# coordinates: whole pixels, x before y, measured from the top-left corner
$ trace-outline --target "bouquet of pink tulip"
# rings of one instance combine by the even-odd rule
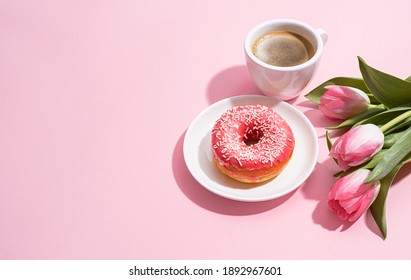
[[[306,97],[319,105],[319,110],[326,116],[332,119],[341,120],[341,124],[327,128],[331,130],[340,129],[349,129],[333,143],[327,131],[326,136],[330,155],[343,171],[335,174],[336,180],[328,195],[328,203],[331,210],[335,211],[340,218],[344,220],[355,221],[369,209],[384,238],[386,238],[387,230],[385,215],[385,203],[389,188],[400,168],[405,164],[411,161],[411,77],[403,80],[375,69],[366,64],[363,59],[359,58],[359,64],[362,78],[337,77],[329,80],[312,90]]]

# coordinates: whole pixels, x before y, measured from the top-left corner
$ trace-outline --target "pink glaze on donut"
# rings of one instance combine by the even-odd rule
[[[263,170],[267,173],[275,171],[279,173],[291,157],[295,143],[294,137],[291,129],[285,120],[272,109],[261,105],[249,105],[247,106],[238,106],[228,110],[217,120],[212,131],[212,147],[214,158],[220,169],[224,168],[223,172],[230,176],[241,181],[260,181],[258,178],[253,177],[253,173]],[[230,174],[230,170],[234,170],[236,174]]]

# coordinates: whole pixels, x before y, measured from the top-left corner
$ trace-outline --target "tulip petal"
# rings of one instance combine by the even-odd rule
[[[366,169],[359,169],[339,179],[337,182],[340,181],[336,188],[334,196],[336,200],[347,200],[361,195],[368,191],[369,187],[368,185],[364,185],[363,182],[366,180],[370,173],[370,171]]]
[[[371,205],[375,199],[378,193],[378,191],[372,190],[374,191],[370,191],[363,197],[361,205],[358,210],[348,217],[349,221],[353,221],[357,220],[360,216],[364,214],[364,213]],[[378,189],[379,191],[379,187],[378,185]]]
[[[347,220],[345,219],[349,218],[349,214],[342,208],[341,209],[337,211],[337,213],[338,217],[342,220]]]
[[[323,87],[327,90],[320,98],[319,110],[326,116],[333,119],[341,119],[345,120],[365,111],[368,110],[368,105],[370,101],[367,95],[362,91],[352,87],[331,85]]]
[[[363,194],[362,196],[354,197],[350,199],[344,200],[340,200],[339,203],[345,210],[348,214],[351,214],[359,209],[362,203],[362,200],[364,196]]]
[[[331,86],[325,86],[324,88],[328,89],[326,90],[331,90],[340,94],[341,97],[358,100],[364,100],[370,104],[370,100],[367,94],[366,94],[361,90],[354,87],[330,85]]]
[[[384,136],[380,129],[376,125],[370,124],[365,124],[353,128],[338,138],[332,146],[330,150],[330,156],[336,159],[339,166],[345,171],[350,168],[348,167],[357,166],[367,161],[382,149],[384,142]]]
[[[331,189],[328,194],[328,200],[337,200],[337,194],[339,190],[340,189],[342,184],[344,184],[344,183],[347,178],[347,176],[346,176],[337,180],[333,185]]]
[[[330,209],[336,211],[339,209],[339,205],[337,200],[331,199],[332,200],[328,200],[328,204]]]
[[[328,193],[328,204],[330,209],[336,212],[339,218],[343,220],[355,221],[368,209],[379,193],[380,188],[380,184],[378,181],[370,184],[363,184],[371,172],[367,169],[359,169],[337,180]]]

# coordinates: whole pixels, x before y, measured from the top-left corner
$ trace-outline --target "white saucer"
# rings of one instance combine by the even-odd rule
[[[223,197],[235,200],[252,202],[269,200],[283,196],[298,188],[309,176],[313,170],[316,164],[318,156],[318,139],[314,128],[308,118],[297,109],[285,102],[276,100],[269,97],[252,95],[234,97],[222,100],[211,105],[198,115],[192,122],[186,132],[183,149],[185,162],[190,172],[197,181],[205,188],[214,193]],[[293,155],[290,161],[286,167],[276,178],[262,183],[254,184],[249,184],[236,181],[230,178],[219,171],[215,165],[212,158],[211,141],[211,132],[216,120],[227,110],[235,106],[244,105],[254,105],[256,104],[264,105],[272,108],[284,118],[290,126],[295,136],[295,147]]]

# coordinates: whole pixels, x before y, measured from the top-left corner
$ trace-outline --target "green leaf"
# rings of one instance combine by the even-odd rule
[[[327,128],[331,130],[338,129],[347,127],[351,127],[357,123],[373,116],[386,110],[385,106],[381,104],[374,107],[369,108],[368,110],[353,117],[349,119],[348,119],[336,126],[329,127]]]
[[[327,130],[326,133],[326,138],[328,150],[330,151],[333,144],[328,132]],[[333,157],[334,162],[337,163],[338,166],[338,161],[334,158]]]
[[[341,77],[337,77],[329,80],[323,83],[312,90],[312,91],[304,96],[317,104],[320,104],[320,99],[322,95],[326,92],[325,86],[333,85],[348,86],[357,88],[367,93],[369,90],[366,86],[363,80],[364,79],[359,78]]]
[[[346,175],[347,174],[343,174],[347,171],[340,171],[336,173],[332,176],[335,177],[337,179],[338,179]]]
[[[387,230],[385,204],[389,188],[395,176],[399,170],[401,166],[398,166],[390,172],[389,175],[380,181],[381,184],[379,193],[377,197],[371,206],[370,210],[374,219],[382,234],[385,240],[387,235]]]
[[[388,135],[396,131],[400,130],[404,128],[408,128],[411,124],[411,117],[408,118],[404,120],[404,121],[397,124],[391,128],[385,131],[384,134]]]
[[[411,152],[411,127],[406,130],[406,131],[394,145],[390,148],[389,148],[387,152],[382,159],[375,167],[365,182],[370,183],[375,181],[380,180],[386,176]]]
[[[363,164],[360,165],[359,168],[369,169],[373,169],[383,158],[388,150],[386,149],[382,149],[368,161]]]
[[[400,115],[404,113],[404,111],[409,111],[411,108],[408,104],[400,107],[397,107],[384,111],[378,113],[370,117],[357,122],[354,126],[359,126],[359,125],[371,123],[377,125],[381,125],[385,124],[389,121]]]
[[[332,142],[330,137],[328,131],[326,131],[326,138],[328,150],[330,151],[330,150],[332,146]]]
[[[384,137],[384,144],[383,148],[387,149],[388,148],[392,147],[406,132],[407,131],[403,131],[401,132],[400,132],[389,134]]]
[[[372,215],[382,234],[384,239],[386,238],[387,234],[387,228],[385,211],[386,207],[386,200],[389,188],[398,172],[402,166],[411,161],[411,154],[409,154],[405,160],[395,167],[387,176],[380,180],[381,187],[379,193],[377,197],[373,203],[370,208]]]
[[[370,170],[374,168],[384,156],[387,151],[387,149],[382,149],[368,161],[360,165],[349,168],[348,170],[339,172],[333,175],[333,176],[337,178],[337,179],[347,175],[359,169],[370,169]]]
[[[396,107],[401,105],[405,103],[411,102],[411,80],[403,80],[389,74],[382,72],[367,65],[364,60],[360,57],[358,57],[359,61],[360,70],[365,83],[367,87],[378,101],[390,108]]]
[[[378,105],[382,104],[370,93],[366,93],[370,100],[371,104]]]
[[[411,81],[411,76],[409,76],[409,77],[404,80]]]

